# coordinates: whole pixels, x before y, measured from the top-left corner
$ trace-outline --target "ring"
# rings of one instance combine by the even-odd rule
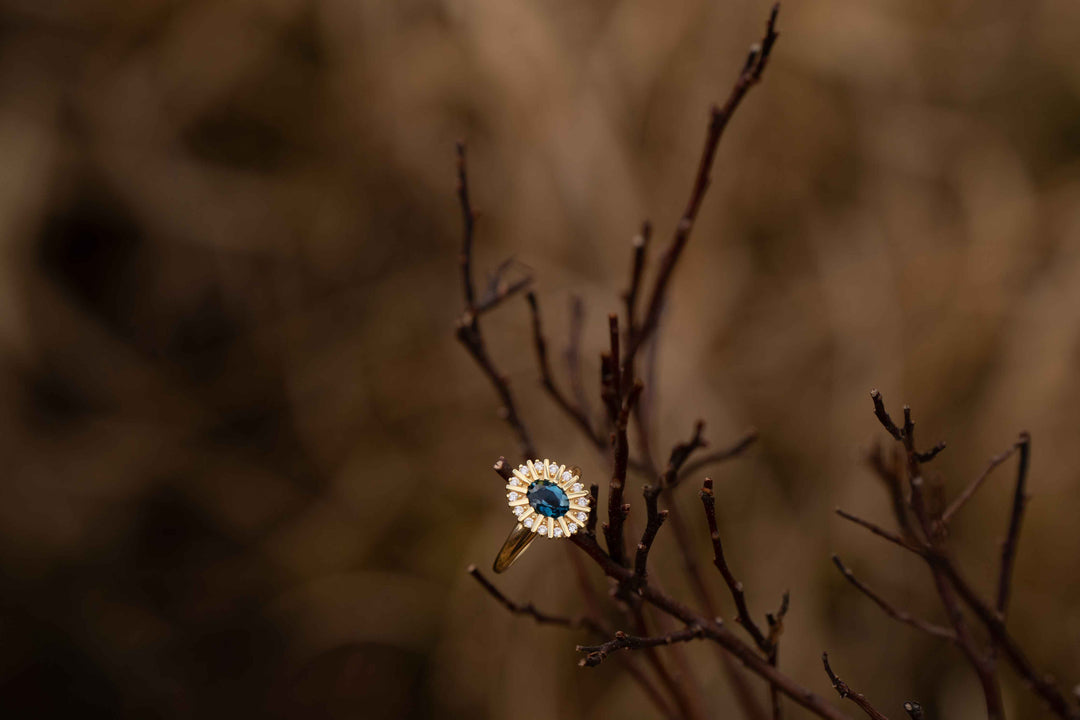
[[[519,557],[538,536],[553,539],[568,537],[586,525],[590,511],[591,495],[580,481],[581,468],[564,466],[546,459],[528,461],[512,471],[513,476],[506,485],[508,505],[517,522],[504,543],[493,564],[494,573],[503,573]]]

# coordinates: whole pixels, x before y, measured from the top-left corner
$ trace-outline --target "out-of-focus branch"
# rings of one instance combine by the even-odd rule
[[[932,636],[952,642],[956,642],[956,634],[952,630],[929,622],[917,617],[906,611],[899,609],[884,599],[855,576],[842,562],[838,556],[834,554],[832,560],[843,576],[853,585],[876,604],[888,615],[894,619],[907,624]]]
[[[832,684],[842,699],[849,699],[859,707],[866,715],[874,720],[888,720],[888,718],[877,710],[868,700],[865,696],[852,689],[834,673],[829,663],[827,653],[823,652],[822,657],[824,668]]]
[[[917,702],[909,701],[904,703],[903,707],[911,719],[912,720],[924,720],[925,715],[921,705]]]
[[[704,628],[698,627],[689,627],[683,630],[656,637],[632,637],[621,631],[616,632],[613,639],[600,645],[588,646],[577,645],[577,651],[587,653],[586,657],[582,658],[578,664],[584,667],[594,667],[600,664],[608,655],[621,650],[651,648],[705,638]]]
[[[585,629],[598,633],[604,632],[599,623],[595,620],[586,616],[570,617],[554,615],[541,611],[531,602],[522,604],[514,602],[508,598],[491,583],[479,570],[475,565],[469,565],[467,571],[480,585],[512,614],[531,616],[537,623],[554,625],[577,629]]]
[[[1018,443],[1020,456],[1018,466],[1017,478],[1010,517],[1010,522],[1005,541],[1003,545],[996,603],[996,610],[1004,618],[1007,608],[1015,556],[1023,513],[1026,502],[1026,483],[1030,454],[1030,435],[1026,432],[1022,432]]]
[[[584,408],[571,402],[560,390],[554,380],[548,357],[546,340],[544,336],[539,306],[535,293],[530,291],[526,296],[530,309],[532,321],[533,336],[541,378],[541,384],[555,402],[595,445],[602,446],[604,443],[598,432],[593,429],[592,424]]]
[[[902,548],[920,556],[925,556],[925,550],[918,546],[905,540],[901,537],[892,532],[887,530],[876,524],[847,512],[840,508],[836,508],[834,512],[841,517],[865,528],[874,534],[897,545]]]
[[[759,437],[758,429],[751,429],[736,441],[727,447],[713,452],[702,455],[684,465],[678,472],[677,482],[702,470],[712,465],[721,463],[739,456],[747,449],[756,442]]]
[[[985,481],[997,467],[1009,459],[1021,447],[1018,441],[1004,452],[992,458],[983,472],[962,491],[947,508],[942,515],[941,522],[947,525],[952,518],[980,488]]]

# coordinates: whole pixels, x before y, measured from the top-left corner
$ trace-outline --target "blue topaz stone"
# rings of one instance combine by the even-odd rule
[[[569,500],[566,494],[555,482],[544,480],[539,480],[530,484],[526,497],[532,508],[538,513],[546,517],[556,518],[561,517],[569,511]]]

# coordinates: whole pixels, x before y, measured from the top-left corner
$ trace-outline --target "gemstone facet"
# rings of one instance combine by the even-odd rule
[[[569,509],[569,501],[565,493],[556,483],[545,480],[538,480],[530,485],[526,496],[530,504],[536,512],[546,517],[556,518],[565,515]]]

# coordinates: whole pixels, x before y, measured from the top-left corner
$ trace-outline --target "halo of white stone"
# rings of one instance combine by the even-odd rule
[[[513,476],[506,485],[508,506],[518,522],[538,535],[552,539],[567,537],[579,531],[586,523],[591,509],[590,505],[591,495],[580,481],[580,476],[575,474],[564,465],[560,465],[547,459],[540,459],[527,461],[512,471]],[[566,514],[558,518],[546,517],[536,512],[528,502],[527,493],[530,484],[541,479],[555,482],[566,495],[569,501],[569,508]]]

